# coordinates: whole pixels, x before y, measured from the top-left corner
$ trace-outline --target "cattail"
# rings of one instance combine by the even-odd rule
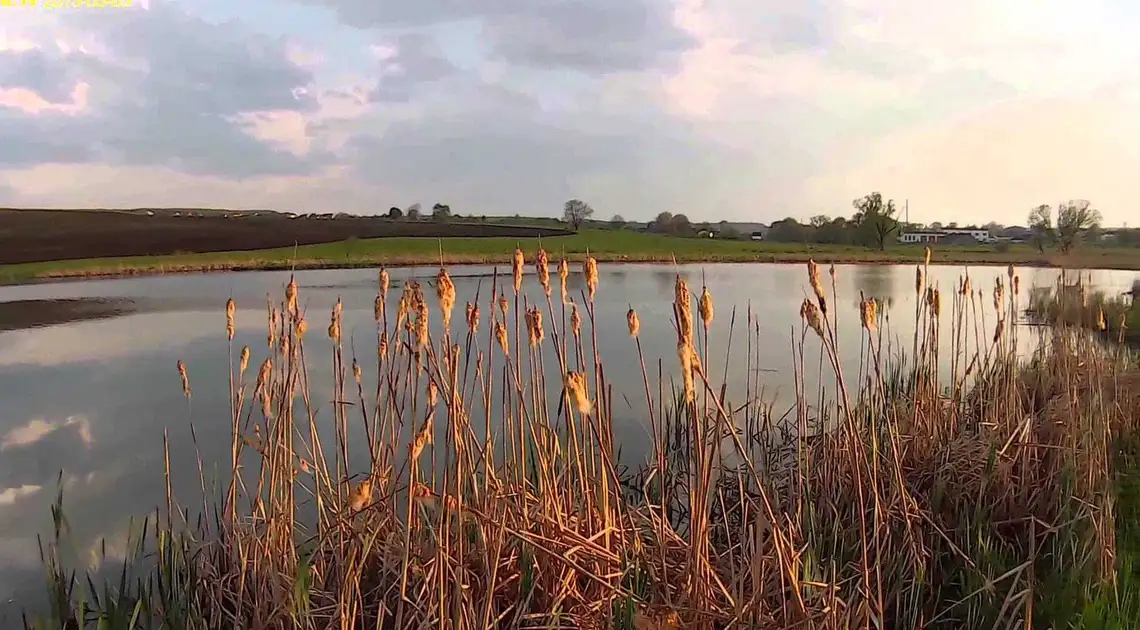
[[[270,349],[273,348],[276,338],[276,332],[278,328],[280,317],[279,312],[274,308],[270,301],[269,312],[269,325],[267,335],[267,344]]]
[[[932,252],[930,246],[926,246],[924,254],[924,263],[927,267],[930,265]]]
[[[436,286],[437,294],[439,300],[443,318],[444,329],[448,330],[450,326],[450,322],[456,298],[455,286],[446,269],[441,268],[437,276],[437,282]]]
[[[941,310],[941,306],[940,293],[939,289],[935,288],[933,292],[932,308],[934,316],[936,317],[940,316]]]
[[[544,332],[541,311],[536,307],[527,311],[525,318],[528,330],[529,342],[532,347],[540,344],[544,339]]]
[[[516,295],[520,292],[522,284],[523,270],[525,263],[525,258],[521,249],[516,248],[512,265],[512,271],[514,284],[514,288]]]
[[[505,295],[501,291],[498,303],[499,309],[505,321],[505,319],[509,310],[509,303]]]
[[[819,269],[818,264],[811,259],[809,259],[807,267],[808,271],[809,283],[816,297],[821,312],[826,316],[827,312],[827,307],[826,300],[819,274]]]
[[[993,306],[995,311],[1002,311],[1002,301],[1004,290],[1000,280],[995,285],[993,292]]]
[[[564,385],[568,395],[575,405],[580,414],[585,415],[589,415],[592,410],[592,404],[589,397],[587,379],[584,372],[567,371]]]
[[[434,444],[433,423],[433,419],[434,413],[429,413],[421,427],[414,437],[412,442],[409,446],[410,454],[412,460],[418,459],[427,445]]]
[[[693,401],[695,396],[695,388],[693,374],[693,359],[695,355],[695,351],[689,343],[680,342],[677,347],[678,356],[681,368],[685,400],[689,402]]]
[[[923,280],[923,269],[921,265],[916,265],[915,284],[915,292],[916,296],[921,296],[922,292]]]
[[[177,363],[177,369],[179,374],[184,395],[187,399],[191,397],[191,391],[188,379],[187,371],[182,361],[180,359]]]
[[[1015,275],[1012,282],[1013,286],[1013,293],[1015,296],[1019,295],[1020,281],[1020,275]]]
[[[388,348],[388,332],[386,331],[382,331],[378,345],[378,357],[381,358],[387,356]]]
[[[876,328],[877,309],[877,305],[874,299],[864,299],[861,304],[860,317],[862,326],[870,332],[874,332]]]
[[[362,510],[371,502],[372,492],[371,483],[371,479],[365,479],[359,483],[357,487],[352,492],[350,496],[350,508],[355,512]]]
[[[418,348],[421,349],[425,348],[429,342],[429,310],[426,302],[421,299],[417,304],[415,325],[414,329]]]
[[[1015,269],[1014,265],[1010,262],[1007,269],[1007,273],[1008,277],[1012,280],[1014,278],[1015,274]]]
[[[235,334],[235,325],[234,320],[236,308],[234,300],[231,298],[226,301],[226,327],[228,340],[232,342]]]
[[[808,327],[811,328],[822,340],[824,337],[823,328],[821,316],[816,304],[805,298],[801,306],[800,315]]]
[[[362,371],[360,366],[354,358],[352,367],[353,369],[353,374],[355,382],[359,385],[362,381]]]
[[[962,295],[965,296],[969,296],[972,292],[972,288],[970,276],[966,275],[963,280]]]
[[[578,310],[575,305],[572,305],[570,322],[573,335],[576,337],[580,336],[581,326],[582,321]]]
[[[993,343],[996,344],[1000,341],[1004,332],[1005,321],[1004,317],[1000,317],[997,322],[994,333],[993,338]]]
[[[289,313],[296,314],[297,310],[298,296],[298,288],[294,277],[291,276],[285,292],[287,308]]]
[[[1099,331],[1107,331],[1107,324],[1105,316],[1103,309],[1098,309],[1097,326]]]
[[[692,345],[693,333],[693,321],[691,307],[691,296],[685,280],[678,274],[675,280],[675,296],[674,307],[677,314],[679,342],[688,345]]]
[[[255,386],[255,391],[259,392],[267,388],[272,374],[272,360],[267,358],[261,365]]]
[[[562,303],[566,303],[568,299],[567,281],[569,272],[569,265],[565,258],[562,258],[559,263],[558,272],[560,280],[560,287]]]
[[[296,327],[296,336],[298,341],[302,340],[307,330],[307,320],[303,317],[297,322]]]
[[[833,263],[829,265],[829,274],[831,279],[833,283],[836,282],[837,276],[835,264]]]
[[[638,337],[640,326],[639,318],[635,310],[631,307],[627,313],[627,323],[629,331],[631,337],[635,339]]]
[[[507,331],[504,325],[500,322],[496,321],[494,324],[495,335],[504,355],[509,356],[509,347]]]
[[[374,302],[374,315],[375,321],[379,324],[383,321],[383,317],[385,305],[385,301],[383,295],[377,295]]]
[[[300,461],[300,467],[301,471],[307,474],[311,472],[310,464],[305,459],[301,458]]]
[[[389,274],[386,268],[382,268],[379,273],[379,294],[382,299],[386,299],[390,284]]]
[[[589,299],[593,301],[599,281],[598,275],[597,262],[595,258],[588,255],[583,265],[583,270],[588,290]]]
[[[240,354],[239,363],[239,380],[243,374],[244,375],[249,363],[250,355],[250,351],[248,346],[243,346]]]
[[[707,287],[703,287],[702,293],[698,301],[698,311],[706,331],[714,318],[714,307],[711,295]]]
[[[433,380],[429,380],[426,391],[428,402],[428,408],[433,408],[438,404],[439,396],[439,389],[437,383]]]
[[[540,283],[546,295],[549,297],[551,293],[548,256],[546,252],[543,248],[539,248],[535,261],[536,269]]]
[[[341,344],[341,330],[340,317],[338,311],[334,308],[331,314],[329,327],[328,328],[328,335],[331,340],[333,340],[334,344]]]

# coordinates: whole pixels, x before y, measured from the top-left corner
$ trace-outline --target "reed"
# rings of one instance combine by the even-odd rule
[[[1126,566],[1140,552],[1135,525],[1117,526],[1118,514],[1136,514],[1135,424],[1140,417],[1140,379],[1129,357],[1058,320],[1026,362],[1018,359],[1017,270],[985,296],[965,279],[944,296],[918,267],[913,351],[907,360],[889,353],[890,319],[875,300],[862,299],[858,313],[839,313],[833,266],[829,292],[814,261],[808,264],[801,326],[790,341],[797,363],[795,407],[782,418],[763,403],[758,376],[735,398],[711,375],[708,348],[714,297],[705,286],[696,298],[678,275],[673,306],[679,383],[649,370],[638,312],[628,309],[629,348],[641,363],[644,398],[652,453],[632,469],[619,461],[613,428],[615,395],[597,346],[595,319],[599,272],[592,256],[582,266],[587,291],[568,297],[565,262],[558,263],[562,299],[553,300],[545,251],[535,258],[545,300],[531,302],[522,291],[525,255],[515,253],[509,289],[501,279],[469,305],[461,328],[450,329],[456,293],[445,268],[439,272],[435,307],[416,282],[405,283],[396,314],[383,307],[390,279],[381,271],[375,311],[377,346],[372,384],[344,344],[339,300],[330,313],[333,418],[319,415],[310,391],[305,316],[294,280],[267,308],[267,347],[255,380],[247,378],[248,348],[231,371],[233,451],[228,486],[217,505],[206,502],[197,518],[176,507],[145,522],[147,562],[125,564],[118,586],[84,588],[57,562],[61,528],[42,546],[52,605],[48,619],[27,623],[36,628],[611,628],[649,630],[688,628],[886,628],[1107,627],[1136,620],[1135,580]],[[838,345],[840,317],[860,317],[864,359],[855,375],[845,372]],[[776,342],[757,337],[754,314],[732,312],[730,334],[743,319],[749,376],[758,372]],[[811,359],[818,355],[817,371],[836,383],[834,395],[807,391]],[[427,322],[436,307],[444,327],[433,337]],[[177,364],[188,403],[191,376]],[[944,350],[939,332],[946,329],[954,341]],[[233,330],[234,309],[227,305],[227,331]],[[362,432],[366,449],[348,446]],[[480,301],[490,320],[480,328]],[[560,374],[546,374],[551,355]]]

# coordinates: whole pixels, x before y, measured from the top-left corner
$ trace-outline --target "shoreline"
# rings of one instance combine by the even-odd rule
[[[359,269],[383,267],[400,268],[438,265],[439,261],[430,257],[396,255],[389,257],[366,257],[354,260],[332,260],[321,258],[204,261],[200,263],[173,262],[169,264],[155,263],[98,265],[98,259],[76,260],[74,266],[67,267],[69,260],[6,266],[0,266],[0,286],[6,286],[53,282],[140,277],[164,275],[264,271]],[[599,252],[592,254],[598,263],[608,264],[802,264],[812,260],[822,265],[896,265],[917,263],[913,252],[897,253],[868,250],[866,254],[806,250],[801,252],[780,252],[719,255],[666,255],[651,253],[634,254]],[[1140,271],[1140,251],[1133,261],[1118,256],[1074,256],[1064,265],[1053,256],[1030,257],[1013,253],[958,252],[946,249],[933,251],[931,264],[943,266],[1014,266],[1032,268],[1071,268],[1128,271]],[[444,263],[451,266],[510,265],[514,252],[497,255],[444,255]],[[566,253],[568,262],[580,262],[585,259],[586,253]],[[21,274],[19,267],[58,266],[44,270]]]

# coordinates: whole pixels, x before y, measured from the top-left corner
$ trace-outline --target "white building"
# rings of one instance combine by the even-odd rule
[[[994,241],[994,238],[987,229],[941,229],[939,230],[917,230],[900,234],[899,241],[903,243],[936,243],[951,235],[966,235],[971,237],[976,241],[980,243],[989,243]]]

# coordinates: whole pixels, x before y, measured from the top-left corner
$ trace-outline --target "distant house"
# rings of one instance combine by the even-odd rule
[[[761,241],[767,238],[770,228],[768,224],[753,222],[731,222],[723,221],[711,228],[718,237],[726,233],[741,236],[746,236],[755,241]]]
[[[899,237],[900,243],[913,244],[929,244],[933,243],[960,244],[990,243],[994,241],[994,238],[987,229],[927,229],[903,232]]]

